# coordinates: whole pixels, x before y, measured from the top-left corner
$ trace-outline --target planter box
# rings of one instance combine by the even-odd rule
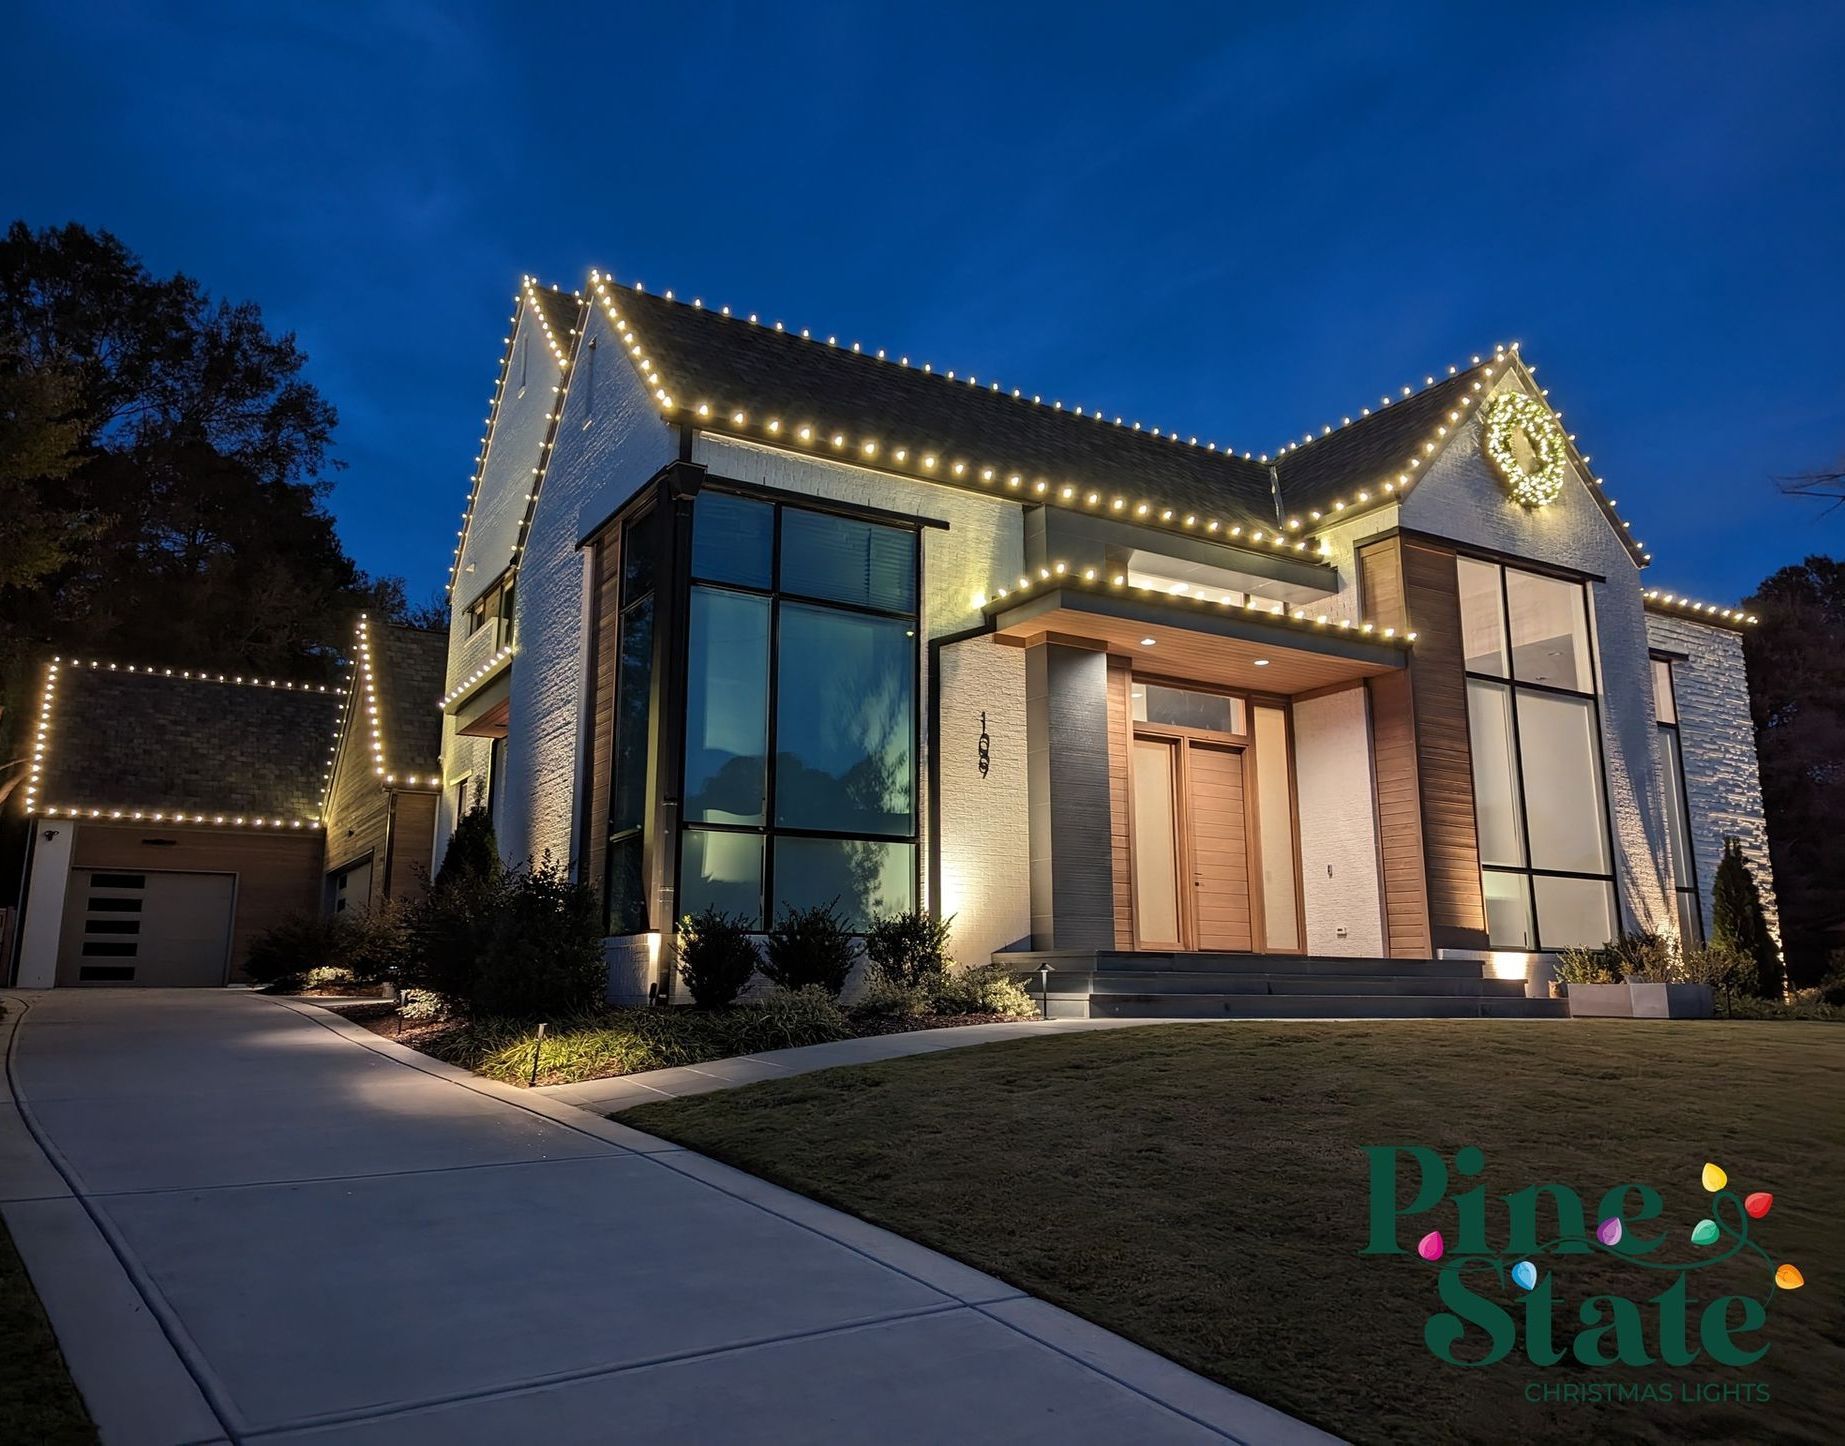
[[[1625,986],[1631,993],[1633,1018],[1711,1018],[1714,1012],[1712,991],[1709,985],[1681,983],[1630,983]]]
[[[1571,1017],[1608,1017],[1629,1018],[1635,1013],[1633,997],[1628,984],[1589,984],[1571,983],[1564,987]]]

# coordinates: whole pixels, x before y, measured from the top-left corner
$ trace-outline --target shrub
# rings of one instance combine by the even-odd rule
[[[882,966],[874,965],[866,974],[864,992],[854,1007],[857,1013],[882,1018],[916,1018],[929,1013],[933,1006],[933,991],[924,984],[911,984],[888,974]]]
[[[446,997],[428,990],[411,988],[403,991],[400,997],[398,1011],[402,1018],[415,1021],[434,1021],[448,1018],[452,1012]]]
[[[830,903],[802,909],[787,908],[767,936],[767,956],[761,971],[774,983],[789,991],[797,991],[814,984],[836,999],[854,963],[854,946],[841,915],[836,911],[837,899]]]
[[[809,984],[795,989],[776,989],[758,1006],[737,1011],[747,1018],[739,1045],[747,1041],[747,1047],[737,1051],[745,1053],[820,1043],[851,1037],[850,1023],[825,985]]]
[[[678,936],[678,972],[699,1008],[717,1008],[730,1005],[747,986],[760,961],[745,919],[708,908],[681,921]]]
[[[1845,1006],[1845,949],[1834,949],[1829,956],[1829,971],[1816,988],[1815,994],[1818,1001],[1831,1006]]]
[[[913,987],[925,985],[952,965],[949,944],[953,919],[938,919],[923,911],[913,911],[874,918],[865,935],[865,950],[870,961],[892,982]]]
[[[470,1011],[482,965],[491,947],[495,920],[502,906],[506,883],[501,872],[450,871],[445,868],[442,882],[433,884],[411,914],[404,982],[413,987],[443,995],[465,1012]]]
[[[1678,976],[1676,955],[1672,943],[1656,933],[1643,930],[1619,935],[1601,951],[1608,966],[1617,980],[1647,983],[1673,982]]]
[[[347,986],[352,985],[358,982],[349,968],[334,965],[317,967],[309,970],[300,982],[306,990],[314,990]]]
[[[303,913],[288,916],[250,941],[244,963],[244,972],[251,980],[277,993],[297,989],[311,970],[342,965],[343,927],[339,918]]]
[[[605,999],[607,971],[603,957],[600,913],[592,890],[569,879],[566,869],[547,854],[540,863],[502,875],[488,920],[485,952],[479,957],[472,992],[461,999],[470,1013],[529,1018],[547,1018],[592,1008]]]
[[[1683,976],[1687,982],[1709,985],[1718,994],[1729,995],[1740,990],[1754,969],[1753,961],[1732,946],[1721,941],[1714,941],[1701,947],[1693,946],[1682,950],[1681,965]]]
[[[1039,1012],[1039,1004],[1018,981],[998,966],[989,964],[945,971],[935,987],[933,1003],[939,1012],[951,1014],[974,1013],[991,1013],[1009,1017],[1035,1017]]]
[[[1713,920],[1712,940],[1731,945],[1755,962],[1754,979],[1745,982],[1750,991],[1765,999],[1781,999],[1785,986],[1779,955],[1768,927],[1760,893],[1742,851],[1740,839],[1728,838],[1715,875],[1712,898]]]
[[[1605,950],[1578,948],[1563,949],[1558,955],[1555,974],[1558,981],[1565,984],[1610,984],[1620,982],[1620,977],[1610,965]]]
[[[412,943],[411,906],[399,900],[381,899],[362,909],[343,915],[343,963],[356,983],[399,982],[410,968]]]

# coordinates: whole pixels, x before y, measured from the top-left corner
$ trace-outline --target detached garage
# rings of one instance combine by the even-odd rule
[[[287,915],[321,907],[325,848],[321,816],[346,700],[346,687],[58,658],[47,665],[32,770],[25,797],[33,832],[15,981],[18,986],[214,986],[234,981],[249,940]]]

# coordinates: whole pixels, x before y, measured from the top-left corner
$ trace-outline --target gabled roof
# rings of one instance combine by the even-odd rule
[[[59,658],[48,665],[40,715],[43,754],[28,783],[28,811],[47,815],[231,823],[268,828],[317,827],[344,697],[343,687]]]
[[[373,621],[362,615],[356,622],[354,644],[356,705],[349,726],[342,731],[341,749],[360,748],[364,762],[382,786],[435,787],[439,785],[442,717],[428,705],[442,692],[447,666],[448,635],[444,632]]]
[[[1177,531],[1306,552],[1302,539],[1277,536],[1278,517],[1270,467],[1264,462],[1097,414],[882,356],[797,335],[717,310],[617,286],[594,272],[591,286],[611,316],[635,366],[665,416],[709,431],[922,479],[1062,505]]]
[[[445,587],[445,596],[452,597],[491,451],[497,423],[506,395],[521,318],[529,314],[542,331],[551,356],[561,374],[567,374],[583,303],[579,295],[541,286],[532,276],[524,276],[515,299],[515,311],[511,314],[499,371],[476,458]],[[555,428],[555,413],[541,449],[540,470],[547,460]],[[530,524],[531,506],[526,507],[517,540],[521,546]]]

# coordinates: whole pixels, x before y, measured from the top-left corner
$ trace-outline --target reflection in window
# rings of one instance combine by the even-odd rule
[[[916,892],[915,740],[917,667],[916,534],[911,530],[706,490],[695,508],[686,715],[685,802],[678,903],[681,914],[710,905],[765,928],[786,908],[833,903],[857,930],[875,914],[912,909]]]
[[[1604,943],[1618,929],[1584,586],[1470,558],[1457,559],[1476,817],[1489,943],[1496,948],[1554,949]]]
[[[765,597],[694,586],[691,594],[685,741],[685,818],[689,821],[760,825],[766,820],[766,782],[770,601]]]
[[[914,627],[903,622],[785,602],[780,608],[779,675],[777,694],[776,825],[886,835],[909,835],[912,827],[915,654]]]
[[[851,931],[862,932],[875,915],[910,911],[914,906],[915,852],[913,844],[863,840],[847,840],[780,835],[775,840],[776,917],[787,910],[826,904],[835,904]]]

